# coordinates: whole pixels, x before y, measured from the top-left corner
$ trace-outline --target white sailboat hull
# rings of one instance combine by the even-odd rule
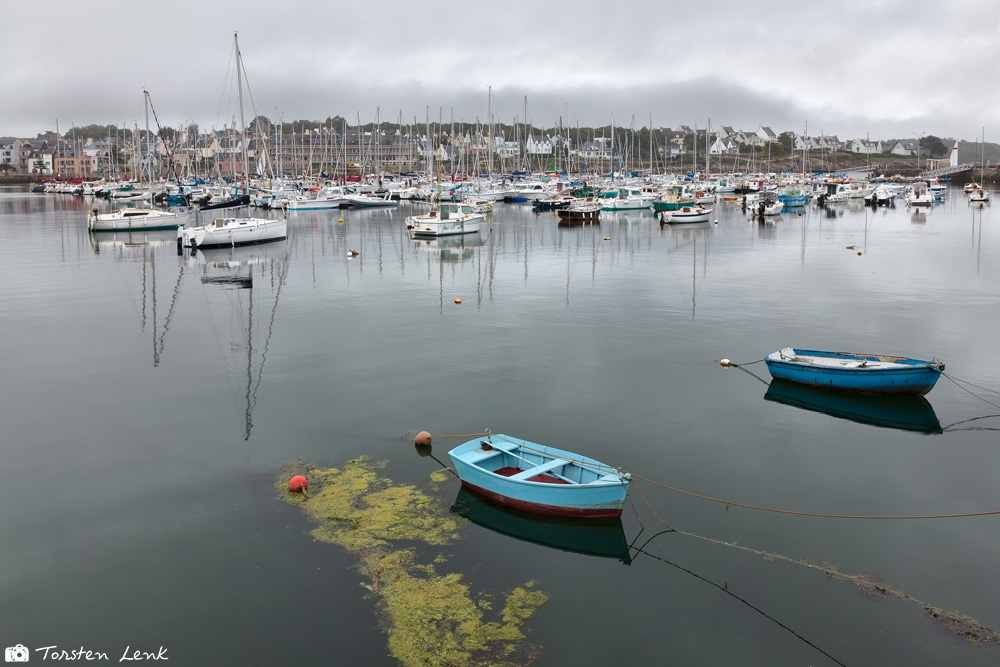
[[[122,209],[111,213],[96,213],[92,210],[88,216],[88,228],[93,231],[140,230],[174,229],[182,225],[188,216],[172,211],[164,211],[153,209]]]
[[[187,228],[182,227],[178,231],[178,245],[183,247],[202,248],[247,245],[283,240],[287,235],[287,221],[283,219],[239,218],[219,218],[209,225]]]

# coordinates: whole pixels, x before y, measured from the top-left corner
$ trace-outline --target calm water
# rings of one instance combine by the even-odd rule
[[[0,613],[3,644],[103,650],[116,662],[126,646],[155,652],[162,646],[175,664],[395,664],[351,556],[308,535],[312,524],[274,492],[278,466],[297,457],[331,466],[362,454],[389,462],[385,473],[400,482],[423,482],[438,464],[415,454],[409,431],[455,434],[491,429],[574,450],[671,486],[730,501],[809,512],[903,515],[1000,511],[998,409],[943,378],[924,403],[831,405],[829,397],[781,396],[747,373],[718,366],[720,357],[748,363],[786,345],[942,358],[954,377],[1000,392],[999,329],[1000,241],[992,209],[970,210],[960,190],[926,213],[844,206],[753,224],[732,204],[719,204],[717,224],[661,228],[651,213],[608,214],[599,226],[559,227],[554,213],[536,215],[523,205],[498,205],[490,233],[441,245],[409,240],[401,219],[421,205],[402,204],[398,211],[338,211],[289,214],[289,240],[248,250],[177,257],[172,233],[88,236],[83,198],[0,191],[0,338],[4,389],[0,409]],[[534,578],[550,597],[526,626],[543,653],[536,664],[995,665],[1000,649],[959,640],[911,602],[886,600],[811,569],[676,533],[650,538],[661,527],[635,493],[622,522],[627,540],[646,545],[630,564],[519,540],[473,523],[447,554],[475,589],[500,591]],[[862,521],[791,516],[727,507],[643,483],[644,496],[662,519],[681,530],[873,578],[930,604],[1000,627],[995,568],[1000,556],[1000,516],[922,521]],[[452,440],[437,440],[433,453],[444,461]],[[250,276],[254,289],[239,289],[233,278]],[[998,395],[971,388],[995,404]]]

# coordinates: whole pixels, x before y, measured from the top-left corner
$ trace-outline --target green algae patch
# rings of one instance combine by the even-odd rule
[[[530,581],[499,597],[473,591],[460,573],[441,573],[449,558],[439,551],[427,554],[427,547],[440,548],[460,539],[466,520],[451,513],[445,502],[415,485],[396,484],[378,473],[384,466],[362,456],[338,467],[322,468],[296,461],[282,467],[276,487],[285,501],[299,506],[315,526],[310,533],[315,539],[342,547],[356,556],[358,570],[367,580],[361,584],[375,596],[391,654],[404,665],[438,667],[518,666],[532,663],[541,650],[527,641],[524,625],[549,597]],[[310,483],[307,493],[289,492],[288,481],[295,474],[304,474]],[[450,479],[446,471],[434,471],[428,482],[435,489]]]

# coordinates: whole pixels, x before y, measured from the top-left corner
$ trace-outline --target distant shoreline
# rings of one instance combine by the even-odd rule
[[[809,155],[807,166],[811,169],[822,168],[828,173],[866,168],[870,164],[874,166],[872,172],[874,176],[895,176],[912,177],[917,175],[923,170],[917,170],[915,158],[882,155],[874,156],[869,160],[868,156],[860,154],[841,155],[834,156],[824,155],[822,159],[818,156]],[[759,157],[754,166],[758,169],[766,167],[769,172],[780,172],[801,167],[801,154],[791,156],[773,157],[761,164]],[[1000,166],[990,166],[984,172],[981,180],[977,169],[953,175],[952,180],[957,183],[964,183],[972,181],[996,184],[1000,181]],[[44,176],[37,174],[2,174],[0,178],[0,184],[7,185],[33,183],[42,180],[57,180],[50,176]],[[699,171],[704,169],[704,157],[695,160],[691,153],[672,160],[674,174],[689,173],[697,163]],[[739,167],[740,160],[730,159],[723,160],[727,171],[734,172],[747,171]],[[710,158],[716,172],[719,159],[717,155]],[[88,180],[97,180],[96,176]]]

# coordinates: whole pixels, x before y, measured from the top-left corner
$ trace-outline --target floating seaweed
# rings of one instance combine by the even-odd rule
[[[468,521],[450,512],[449,507],[439,496],[412,485],[395,484],[378,472],[385,465],[360,456],[337,468],[319,468],[297,461],[283,467],[276,485],[285,501],[299,506],[316,526],[310,533],[318,540],[340,546],[356,556],[358,569],[367,580],[361,584],[376,598],[390,653],[404,665],[475,667],[489,665],[513,666],[530,664],[540,655],[540,647],[527,642],[523,625],[549,597],[535,587],[535,582],[527,582],[498,598],[484,593],[474,593],[459,573],[442,573],[438,571],[448,560],[442,553],[420,563],[423,555],[413,542],[439,548],[462,538],[461,529]],[[303,474],[310,480],[308,493],[288,492],[288,480],[295,474]],[[449,479],[446,471],[438,470],[429,477],[432,489]],[[398,546],[404,540],[409,546]]]

